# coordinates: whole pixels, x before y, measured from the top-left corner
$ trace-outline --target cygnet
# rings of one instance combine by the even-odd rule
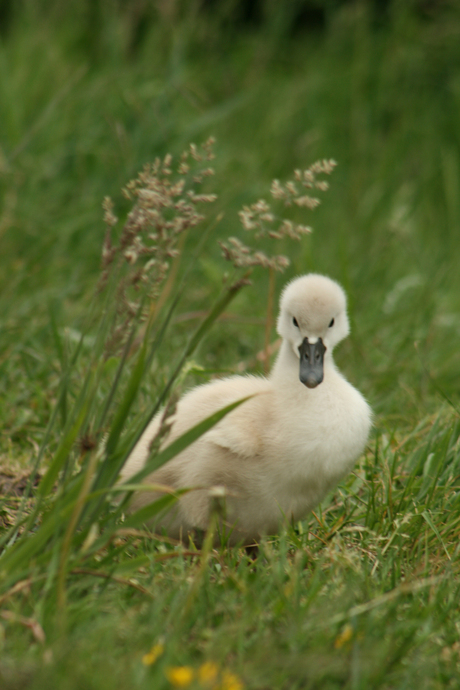
[[[248,544],[260,539],[262,535],[277,533],[284,522],[303,519],[351,469],[365,447],[371,427],[372,412],[364,398],[335,367],[332,350],[349,332],[345,293],[338,283],[325,276],[312,273],[296,278],[285,287],[281,297],[277,329],[282,341],[276,361],[268,378],[253,375],[233,376],[195,387],[181,398],[173,417],[171,429],[162,447],[166,446],[213,413],[238,400],[251,396],[182,452],[146,478],[144,482],[165,485],[175,489],[190,488],[165,515],[152,524],[155,530],[184,541],[193,530],[206,530],[209,520],[212,488],[217,486],[225,489],[225,517],[222,522],[229,544]],[[121,473],[121,481],[125,482],[142,469],[149,455],[149,449],[160,428],[162,416],[160,412],[149,425],[128,459]],[[163,494],[146,490],[134,493],[129,509],[136,510],[159,498]]]

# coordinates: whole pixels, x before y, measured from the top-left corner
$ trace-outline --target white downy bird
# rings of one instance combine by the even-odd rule
[[[199,487],[183,495],[172,509],[153,525],[157,531],[165,530],[172,538],[185,539],[193,529],[205,530],[208,525],[211,487],[225,487],[226,501],[225,521],[230,544],[249,544],[263,535],[277,533],[283,521],[303,519],[351,469],[364,448],[370,431],[372,412],[364,398],[338,371],[332,357],[333,347],[349,334],[345,293],[336,282],[322,275],[309,274],[296,278],[286,286],[281,297],[277,329],[282,341],[278,357],[268,378],[256,376],[233,376],[198,386],[185,394],[179,402],[164,447],[211,414],[240,399],[253,395],[182,452],[146,478],[144,482],[166,485],[174,488]],[[121,473],[121,480],[125,482],[143,468],[148,456],[150,444],[158,433],[162,416],[160,412],[152,421],[129,457]],[[138,490],[132,498],[131,509],[136,510],[160,497],[162,493]]]

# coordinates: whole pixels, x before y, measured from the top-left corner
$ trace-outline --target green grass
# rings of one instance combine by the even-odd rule
[[[190,6],[186,16],[156,18],[134,51],[129,20],[100,2],[103,13],[93,24],[71,4],[43,18],[26,3],[0,41],[0,231],[3,260],[0,266],[0,458],[4,473],[30,472],[41,450],[42,487],[23,505],[30,529],[16,535],[0,562],[0,686],[7,688],[171,688],[165,669],[214,662],[254,690],[321,688],[455,688],[459,674],[460,389],[460,245],[457,238],[460,221],[460,14],[446,4],[431,16],[394,2],[379,22],[364,2],[328,12],[325,30],[287,34],[271,13],[259,27],[221,25]],[[133,521],[131,534],[121,533],[115,508],[86,492],[84,478],[94,471],[93,453],[80,453],[81,433],[112,432],[113,463],[126,453],[216,297],[228,270],[215,240],[243,234],[236,216],[240,207],[267,195],[271,180],[326,156],[339,161],[321,206],[304,221],[314,226],[313,236],[278,248],[292,258],[290,270],[275,279],[277,296],[288,278],[314,269],[342,282],[349,296],[352,335],[337,351],[338,366],[367,397],[376,414],[372,440],[351,476],[307,520],[264,542],[254,562],[240,549],[192,550],[157,541]],[[100,302],[93,302],[103,240],[102,199],[110,194],[122,218],[129,208],[119,190],[149,161],[216,136],[215,178],[207,185],[219,194],[206,226],[188,233],[167,308],[187,267],[191,273],[160,348],[148,336],[128,358],[103,428],[97,428],[120,359],[102,360],[104,327]],[[268,275],[255,269],[251,285],[239,291],[190,356],[175,388],[178,393],[220,371],[262,371],[255,354],[264,348]],[[0,539],[8,533],[22,499],[10,493],[0,500]],[[143,664],[142,657],[159,641],[165,650],[153,665]],[[206,227],[212,227],[195,264],[190,263]],[[88,371],[88,392],[78,397]],[[83,332],[80,356],[71,363]],[[111,483],[103,470],[99,487]],[[54,426],[45,432],[56,408]]]

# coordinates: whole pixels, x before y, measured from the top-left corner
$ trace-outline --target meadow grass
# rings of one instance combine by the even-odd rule
[[[395,1],[379,24],[366,3],[356,3],[331,13],[322,32],[283,33],[281,19],[224,33],[192,7],[184,17],[158,17],[133,53],[125,17],[110,9],[93,31],[72,4],[44,20],[26,3],[0,42],[0,232],[4,246],[0,272],[0,391],[2,484],[0,586],[0,682],[4,688],[208,688],[457,688],[460,669],[459,562],[460,550],[459,445],[460,221],[460,16],[446,5],[431,18]],[[175,371],[175,395],[216,373],[242,371],[261,373],[270,276],[256,267],[250,285],[228,292],[232,279],[217,242],[232,236],[249,241],[237,218],[240,207],[267,196],[271,181],[325,157],[339,161],[321,207],[297,220],[315,227],[298,245],[283,239],[278,248],[292,264],[275,282],[276,295],[288,278],[314,269],[341,281],[349,296],[352,335],[336,352],[339,366],[368,399],[376,413],[373,437],[354,471],[308,519],[263,542],[254,561],[243,550],[178,545],[156,539],[143,528],[141,516],[120,522],[120,509],[105,500],[113,479],[110,470],[126,455]],[[102,200],[110,195],[122,220],[130,208],[120,191],[147,162],[209,139],[216,136],[215,176],[204,189],[219,194],[205,223],[190,230],[183,241],[159,322],[134,320],[130,347],[104,356],[115,306],[112,292],[95,299],[104,235]],[[29,497],[13,481],[38,463],[42,481]],[[102,437],[108,439],[103,463],[97,449]],[[13,528],[20,511],[26,522]]]

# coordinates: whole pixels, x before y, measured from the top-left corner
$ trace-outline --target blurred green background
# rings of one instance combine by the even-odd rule
[[[237,217],[242,206],[268,196],[272,179],[288,180],[294,168],[307,168],[315,159],[334,158],[338,163],[320,207],[296,218],[315,229],[311,236],[266,251],[288,254],[292,266],[276,279],[276,299],[288,278],[310,271],[324,272],[342,283],[348,292],[352,334],[337,350],[337,364],[368,399],[376,414],[372,439],[353,471],[313,515],[273,539],[263,540],[257,562],[238,549],[217,550],[197,568],[197,558],[144,532],[116,538],[88,559],[82,531],[62,518],[60,489],[51,491],[35,519],[6,553],[10,580],[26,578],[0,598],[0,685],[9,689],[172,688],[164,670],[187,663],[196,670],[209,660],[235,672],[233,689],[337,690],[457,688],[460,667],[458,603],[460,424],[458,420],[460,372],[460,2],[447,0],[0,0],[0,491],[27,469],[43,441],[46,468],[59,439],[76,464],[87,462],[79,445],[61,440],[66,414],[61,408],[49,442],[44,432],[56,403],[65,357],[80,339],[99,277],[104,230],[102,200],[111,195],[121,220],[129,209],[120,190],[148,161],[216,137],[215,176],[206,187],[219,195],[209,222],[222,215],[195,267],[160,355],[145,380],[128,426],[151,406],[188,339],[220,289],[227,268],[216,240],[236,236],[251,244]],[[194,355],[198,367],[181,380],[182,389],[222,371],[263,372],[256,355],[264,346],[269,278],[259,268]],[[94,356],[90,337],[63,387],[70,411]],[[7,544],[25,482],[0,500],[0,528]],[[179,272],[185,267],[204,230],[199,227],[187,237]],[[88,539],[105,530],[109,516],[102,515],[99,523],[86,524]],[[142,659],[158,641],[166,647],[157,664]],[[56,601],[56,581],[61,573],[67,608]],[[71,550],[65,553],[66,536],[76,529]],[[108,380],[117,362],[107,362]],[[90,569],[67,572],[76,563]]]
[[[277,294],[288,277],[311,270],[326,273],[343,283],[349,295],[353,334],[337,354],[340,366],[367,396],[384,424],[413,425],[418,418],[437,409],[442,399],[457,400],[460,380],[460,242],[460,10],[458,3],[439,0],[372,1],[296,0],[291,2],[228,0],[213,1],[85,0],[1,0],[0,7],[0,395],[3,451],[8,454],[40,437],[54,401],[59,369],[50,323],[50,310],[56,315],[58,328],[79,328],[99,274],[103,227],[101,205],[104,195],[112,196],[121,215],[125,206],[119,189],[148,161],[213,136],[217,138],[214,187],[219,196],[216,211],[225,213],[206,249],[181,308],[186,313],[205,308],[226,270],[215,239],[242,235],[237,214],[242,205],[267,195],[272,178],[286,179],[293,169],[325,157],[339,161],[321,207],[301,220],[314,226],[314,234],[298,244],[280,247],[293,261],[290,270],[276,281]],[[268,277],[255,271],[252,284],[230,308],[236,317],[216,327],[198,357],[205,367],[223,369],[248,361],[262,348]],[[171,345],[179,348],[191,323],[184,321]],[[186,253],[197,239],[191,235]]]

